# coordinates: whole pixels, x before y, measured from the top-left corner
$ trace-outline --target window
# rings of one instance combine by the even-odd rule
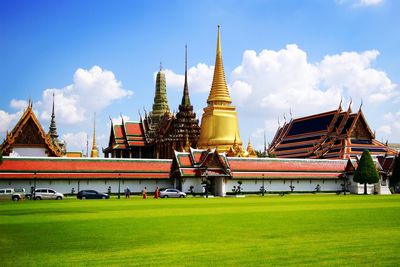
[[[5,192],[5,190],[0,190],[0,194],[4,194]]]
[[[53,193],[54,195],[55,191],[53,190],[48,190],[49,193]]]
[[[12,190],[10,189],[6,189],[6,193],[8,193],[8,194],[12,193]]]

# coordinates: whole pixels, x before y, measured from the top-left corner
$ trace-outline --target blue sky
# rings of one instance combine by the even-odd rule
[[[400,142],[400,91],[399,87],[400,67],[399,2],[390,0],[228,1],[82,1],[12,1],[0,0],[0,86],[2,94],[0,101],[0,137],[14,127],[29,97],[33,99],[35,110],[47,132],[52,92],[56,93],[56,111],[58,131],[61,137],[66,140],[69,150],[85,150],[86,135],[92,136],[93,112],[97,114],[98,143],[101,148],[107,146],[109,131],[109,117],[118,119],[121,113],[131,120],[138,120],[138,110],[151,110],[154,92],[154,75],[161,61],[167,75],[168,98],[171,109],[177,110],[183,87],[184,47],[187,42],[189,51],[189,86],[192,103],[200,119],[210,87],[215,56],[217,25],[221,25],[222,49],[225,70],[233,101],[237,107],[241,137],[245,143],[250,137],[255,148],[262,148],[264,130],[270,141],[276,129],[278,116],[282,124],[290,109],[294,117],[335,109],[343,96],[345,106],[353,98],[353,110],[357,110],[363,98],[363,110],[372,129],[376,131],[378,140]]]

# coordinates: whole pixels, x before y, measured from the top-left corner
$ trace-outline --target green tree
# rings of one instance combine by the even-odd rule
[[[371,184],[376,183],[379,181],[379,174],[377,170],[370,154],[368,150],[364,150],[364,151],[358,164],[358,166],[354,174],[354,181],[359,183],[364,184],[364,194],[367,194],[367,184]]]
[[[0,150],[0,165],[3,161],[3,152],[4,151]]]
[[[392,175],[389,180],[391,188],[392,187],[396,187],[396,186],[400,181],[400,152],[399,155],[397,155],[394,162]]]

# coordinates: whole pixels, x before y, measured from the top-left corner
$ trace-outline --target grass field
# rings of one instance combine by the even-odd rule
[[[205,199],[201,198],[145,200],[138,198],[82,201],[74,199],[59,201],[26,201],[18,203],[0,202],[0,265],[27,266],[100,265],[104,266],[115,265],[218,266],[226,265],[235,266],[317,265],[328,266],[355,265],[396,266],[400,265],[400,196],[287,195],[283,197],[279,196]]]

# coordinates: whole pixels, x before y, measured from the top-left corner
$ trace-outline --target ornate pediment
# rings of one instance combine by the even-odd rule
[[[14,146],[42,146],[48,149],[48,154],[51,156],[61,157],[64,154],[61,148],[53,143],[50,135],[47,135],[40,124],[33,111],[31,102],[29,102],[28,108],[27,108],[14,128],[11,132],[7,134],[6,138],[0,146],[0,150],[1,149],[5,155],[9,155],[12,151]]]
[[[45,141],[40,131],[36,126],[32,120],[29,120],[22,128],[20,131],[22,132],[15,138],[14,145],[45,145]]]

